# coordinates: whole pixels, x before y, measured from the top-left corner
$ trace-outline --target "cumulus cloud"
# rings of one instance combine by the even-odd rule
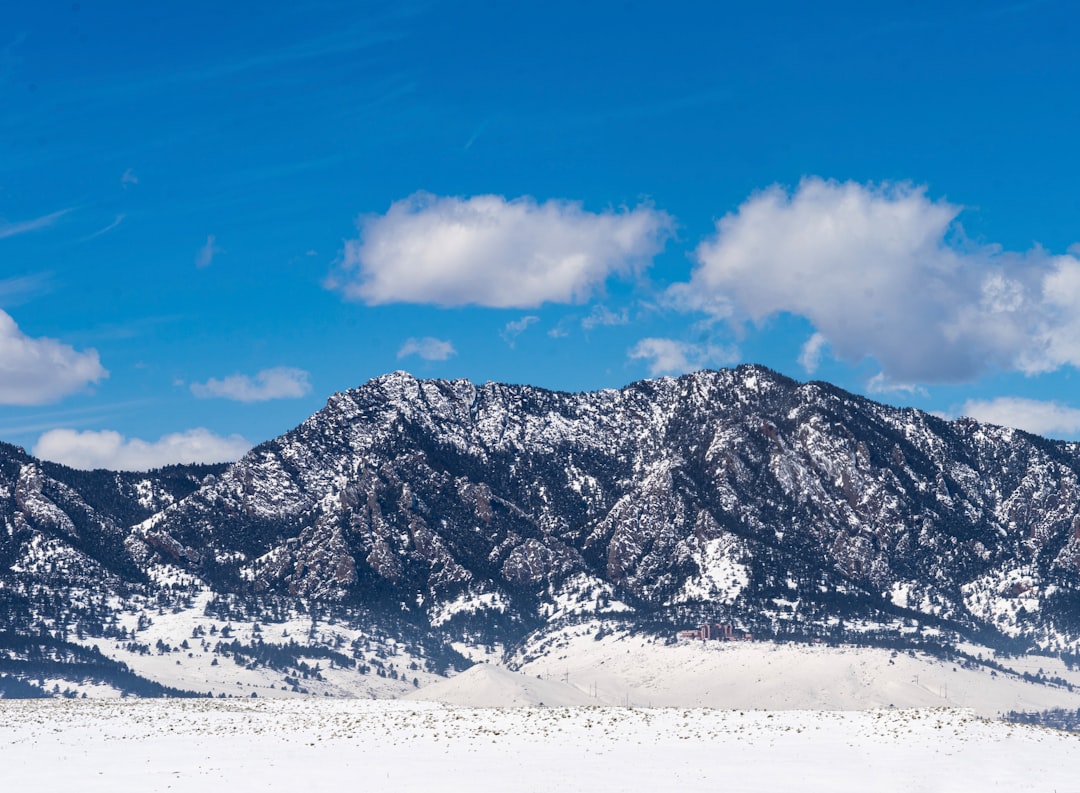
[[[526,330],[529,326],[538,322],[540,318],[534,315],[530,315],[519,318],[520,319],[507,322],[500,334],[510,347],[513,348],[517,337]]]
[[[201,268],[207,267],[212,264],[214,257],[222,251],[216,244],[216,236],[212,235],[208,235],[206,243],[198,250],[195,260],[196,267]]]
[[[65,396],[75,393],[107,377],[109,373],[102,367],[97,351],[92,349],[81,352],[56,340],[48,338],[31,338],[22,333],[11,316],[0,309],[0,404],[15,405],[36,405],[54,402]]]
[[[104,468],[112,470],[147,470],[171,464],[228,462],[236,460],[251,448],[252,444],[239,435],[219,436],[202,427],[184,432],[169,434],[153,442],[135,438],[127,438],[116,431],[78,431],[70,429],[54,429],[43,434],[33,448],[33,454],[37,457],[66,465],[73,468],[89,470]]]
[[[340,290],[347,298],[373,305],[398,302],[432,304],[445,307],[471,305],[501,308],[532,308],[544,303],[578,303],[587,301],[612,276],[630,276],[643,270],[660,251],[673,226],[672,217],[649,206],[597,213],[585,211],[578,203],[554,200],[540,203],[529,197],[508,200],[500,196],[442,197],[419,192],[392,205],[386,214],[360,218],[360,238],[347,242],[339,269],[325,281],[328,287]]]
[[[689,282],[672,286],[666,295],[670,304],[740,325],[787,312],[807,318],[816,330],[810,346],[804,349],[805,364],[814,364],[827,343],[829,353],[852,363],[875,359],[888,383],[953,382],[971,379],[990,369],[1016,370],[1031,374],[1080,364],[1080,260],[1073,255],[1053,256],[1039,248],[1020,253],[958,241],[954,222],[963,208],[943,200],[930,200],[923,188],[902,184],[872,186],[810,178],[792,192],[776,186],[755,195],[717,223],[716,232],[696,249],[696,267]]]
[[[428,361],[444,361],[456,354],[456,350],[451,342],[447,340],[442,340],[432,337],[424,337],[420,338],[407,338],[397,353],[398,359],[414,355]]]
[[[1072,408],[1056,402],[1014,397],[1001,397],[988,400],[968,400],[960,413],[982,422],[1017,428],[1039,435],[1052,437],[1073,436],[1080,433],[1080,409]]]
[[[695,371],[712,366],[718,366],[734,363],[738,358],[737,351],[732,348],[710,344],[694,344],[667,338],[644,338],[628,351],[628,357],[633,360],[641,359],[647,361],[650,376],[669,374],[677,375]]]
[[[300,369],[288,367],[276,367],[259,371],[254,377],[243,374],[236,374],[220,379],[212,378],[204,383],[192,383],[190,387],[192,394],[199,398],[223,398],[243,402],[256,402],[287,398],[300,398],[311,392],[308,373]]]

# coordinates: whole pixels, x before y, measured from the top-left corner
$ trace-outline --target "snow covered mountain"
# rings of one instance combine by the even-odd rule
[[[327,640],[340,651],[347,627],[353,642],[405,641],[410,669],[435,674],[498,647],[534,658],[546,633],[570,622],[593,620],[668,636],[706,620],[732,625],[758,638],[916,646],[949,653],[966,642],[1018,651],[1031,649],[1077,654],[1080,633],[1080,447],[964,419],[948,422],[918,411],[883,406],[820,382],[801,384],[760,366],[637,382],[620,390],[570,395],[526,386],[417,379],[399,371],[330,398],[326,407],[291,432],[259,446],[234,465],[137,474],[83,473],[35,461],[13,447],[0,447],[0,605],[9,615],[8,643],[34,636],[112,638],[148,602],[182,610],[199,601],[206,613],[257,624],[316,613],[342,627]],[[238,652],[255,659],[256,636]]]

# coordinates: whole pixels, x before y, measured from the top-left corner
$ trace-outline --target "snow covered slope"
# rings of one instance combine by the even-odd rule
[[[503,642],[559,612],[597,613],[610,608],[693,619],[727,615],[757,634],[814,638],[861,620],[863,633],[894,633],[897,618],[992,633],[1049,649],[1075,651],[1080,644],[1080,456],[1076,447],[966,420],[948,423],[923,413],[886,407],[820,383],[799,384],[761,367],[747,367],[636,383],[618,391],[563,395],[525,386],[418,380],[400,371],[339,395],[294,431],[261,446],[202,489],[133,528],[127,543],[136,557],[184,565],[219,587],[245,582],[256,588],[334,601],[378,604],[458,635],[488,631],[486,639]]]
[[[998,658],[989,648],[967,646],[968,658],[945,660],[919,651],[797,643],[681,641],[673,644],[646,634],[621,631],[602,632],[603,623],[595,622],[545,632],[523,645],[511,660],[511,666],[527,676],[562,681],[589,696],[595,704],[648,706],[830,710],[866,710],[885,708],[961,707],[989,717],[1012,711],[1042,711],[1054,708],[1080,709],[1080,671],[1072,672],[1055,657]],[[1060,679],[1061,686],[1035,682],[1032,672]]]

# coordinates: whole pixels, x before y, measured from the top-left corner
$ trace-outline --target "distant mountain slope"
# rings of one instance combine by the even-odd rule
[[[760,630],[818,633],[835,616],[920,615],[1045,643],[1075,640],[1080,531],[1077,447],[967,420],[947,422],[914,410],[889,408],[821,383],[800,384],[760,367],[747,366],[588,394],[562,394],[524,386],[419,380],[397,372],[340,395],[294,431],[260,446],[209,484],[132,529],[129,545],[139,558],[183,563],[225,587],[394,606],[437,624],[478,611],[500,613],[512,624],[533,625],[555,613],[623,608],[647,615],[701,605],[700,614],[724,612]]]
[[[149,474],[83,473],[35,461],[14,447],[0,446],[0,582],[34,609],[31,582],[115,593],[136,585],[148,597],[169,582],[212,592],[253,616],[269,602],[315,604],[350,618],[408,627],[437,655],[436,642],[459,641],[474,647],[515,644],[548,625],[597,615],[663,633],[704,620],[728,621],[759,637],[953,644],[963,636],[1014,650],[1031,647],[1076,653],[1080,633],[1080,447],[967,420],[948,422],[915,410],[890,408],[822,383],[798,383],[760,366],[637,382],[620,389],[573,395],[524,386],[416,379],[399,371],[335,396],[302,425],[223,468],[176,468]]]
[[[32,458],[21,448],[0,442],[0,518],[6,531],[0,534],[0,579],[32,573],[39,583],[61,586],[84,580],[91,586],[105,579],[143,578],[145,571],[136,565],[124,547],[129,527],[193,493],[206,479],[227,469],[225,465],[172,466],[147,473],[76,470]]]

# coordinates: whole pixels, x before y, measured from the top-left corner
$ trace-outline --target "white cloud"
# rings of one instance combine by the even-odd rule
[[[547,331],[547,335],[551,338],[567,338],[570,334],[566,322],[561,320],[556,326]]]
[[[610,276],[631,276],[642,271],[661,250],[674,222],[667,214],[647,206],[621,211],[587,212],[577,203],[553,200],[540,204],[528,196],[510,201],[500,196],[442,197],[419,192],[393,204],[385,215],[362,217],[359,222],[360,238],[347,241],[339,271],[327,278],[326,286],[340,290],[347,298],[373,305],[399,302],[432,304],[445,307],[471,305],[501,308],[531,308],[546,302],[580,304],[598,292]]]
[[[1038,435],[1054,437],[1073,436],[1080,433],[1080,409],[1073,408],[1054,402],[1014,397],[1001,397],[988,400],[968,400],[962,409],[961,414],[986,423],[1018,428]]]
[[[134,172],[132,168],[127,168],[121,176],[121,183],[126,186],[129,185],[134,185],[139,183],[139,178]]]
[[[33,448],[34,456],[80,469],[146,470],[176,463],[209,463],[234,461],[247,452],[253,445],[239,435],[219,436],[202,427],[179,433],[168,434],[154,442],[126,437],[115,431],[78,431],[70,429],[54,429],[43,434]]]
[[[534,315],[530,315],[522,317],[518,320],[507,322],[500,334],[510,347],[513,348],[517,337],[526,330],[529,326],[538,322],[540,318]]]
[[[407,338],[397,353],[398,359],[414,355],[428,361],[443,361],[458,353],[449,340],[442,340],[432,337],[423,337],[421,338]]]
[[[821,333],[815,332],[810,337],[804,344],[800,352],[798,359],[800,366],[809,374],[813,374],[817,369],[820,363],[823,350],[828,344],[827,340]]]
[[[0,239],[14,236],[46,228],[52,225],[60,218],[69,213],[72,209],[64,209],[28,221],[12,222],[0,222]]]
[[[629,311],[624,307],[618,314],[612,311],[602,304],[598,304],[594,306],[589,315],[582,319],[581,326],[585,331],[589,331],[598,326],[612,326],[625,325],[629,323]]]
[[[91,349],[81,352],[56,340],[48,338],[31,338],[22,333],[11,316],[0,309],[0,404],[15,405],[36,405],[54,402],[65,396],[81,391],[89,385],[108,377],[108,372],[102,367],[96,350]]]
[[[883,373],[879,372],[868,380],[866,386],[867,392],[871,394],[903,394],[907,396],[928,396],[927,390],[917,384],[896,382],[891,380]]]
[[[640,359],[648,361],[649,372],[651,376],[688,373],[712,366],[718,366],[734,363],[738,358],[738,353],[735,349],[711,344],[694,344],[666,338],[646,338],[639,341],[628,353],[628,357],[633,360]]]
[[[212,264],[214,257],[222,251],[216,244],[216,236],[212,235],[208,235],[206,243],[199,249],[196,255],[195,263],[198,268],[204,268]]]
[[[689,282],[672,286],[666,294],[671,305],[735,323],[758,322],[785,311],[809,319],[817,331],[813,346],[804,350],[807,364],[826,347],[836,357],[854,363],[874,358],[887,382],[961,382],[994,368],[1035,373],[1080,364],[1080,260],[1072,255],[1052,256],[1039,248],[1023,253],[1009,253],[995,246],[976,246],[953,239],[954,222],[962,207],[927,198],[924,189],[905,184],[874,186],[805,179],[792,194],[777,186],[755,195],[717,223],[716,233],[696,249],[697,265]]]
[[[242,374],[235,374],[221,379],[211,378],[205,383],[191,383],[190,391],[198,398],[223,398],[243,402],[255,402],[286,398],[300,398],[311,392],[308,373],[300,369],[288,367],[276,367],[259,371],[254,377]]]

